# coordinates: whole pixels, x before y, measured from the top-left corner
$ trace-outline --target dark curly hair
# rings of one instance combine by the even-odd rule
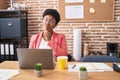
[[[60,15],[58,11],[54,9],[46,9],[43,14],[43,19],[46,15],[50,15],[54,17],[56,21],[56,25],[59,23],[60,19]]]

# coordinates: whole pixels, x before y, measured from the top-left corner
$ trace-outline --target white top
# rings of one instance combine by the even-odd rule
[[[51,47],[49,47],[48,42],[47,42],[42,38],[39,48],[40,49],[51,49]],[[53,61],[55,61],[55,56],[53,54]]]
[[[42,38],[39,48],[40,49],[51,49],[48,44],[48,42],[47,42]]]

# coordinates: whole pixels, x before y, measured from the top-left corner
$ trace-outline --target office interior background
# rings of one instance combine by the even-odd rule
[[[82,38],[81,36],[82,42],[82,51],[83,53],[83,48],[85,43],[87,43],[89,46],[89,51],[96,52],[108,53],[107,52],[107,43],[117,43],[118,45],[118,52],[120,55],[120,0],[114,0],[114,21],[107,21],[95,22],[91,21],[81,22],[60,22],[55,29],[55,31],[61,33],[65,34],[67,41],[67,43],[68,53],[72,54],[73,52],[73,32],[75,29],[79,29],[82,30]],[[49,8],[53,8],[58,10],[59,12],[59,1],[61,0],[13,0],[14,3],[25,4],[25,6],[24,10],[27,10],[28,12],[28,40],[30,40],[30,38],[32,35],[37,33],[42,30],[42,14],[45,9]],[[9,0],[4,0],[7,1],[9,4]]]

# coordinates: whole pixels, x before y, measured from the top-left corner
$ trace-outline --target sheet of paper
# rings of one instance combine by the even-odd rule
[[[89,0],[90,3],[95,3],[95,0]]]
[[[109,71],[113,71],[113,69],[107,65],[103,63],[79,63],[74,65],[76,65],[76,66],[72,65],[68,65],[68,71],[72,72],[70,71],[75,72],[79,71],[79,69],[81,66],[85,66],[86,67],[88,72],[100,72]],[[72,67],[74,66],[74,68]]]
[[[80,67],[83,66],[85,66],[86,67],[88,72],[103,72],[103,70],[98,70],[94,68],[91,64],[87,63],[84,64],[84,63],[80,64],[75,64],[77,65],[73,68],[74,65],[68,65],[68,71],[73,72],[78,72]]]
[[[92,64],[96,69],[100,70],[109,71],[113,71],[113,69],[111,67],[104,63],[92,63]]]
[[[75,3],[73,2],[77,3],[75,2],[80,3],[84,1],[85,0],[65,0],[65,3]]]
[[[89,11],[89,13],[95,13],[95,9],[94,8],[90,8]]]
[[[106,3],[106,0],[101,0],[100,2],[102,3]]]
[[[7,69],[0,69],[0,80],[8,80],[14,76],[19,74],[19,70],[15,70]]]
[[[68,19],[80,19],[84,18],[84,9],[83,5],[79,5],[81,6],[65,6],[65,18]]]

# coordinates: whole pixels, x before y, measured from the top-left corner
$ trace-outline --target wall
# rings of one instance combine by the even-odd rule
[[[61,21],[57,27],[56,27],[55,31],[60,32],[58,33],[62,33],[66,35],[67,41],[68,53],[73,53],[73,30],[76,29],[81,29],[82,31],[82,47],[84,43],[88,43],[90,48],[90,51],[100,51],[104,53],[106,53],[106,43],[109,42],[114,42],[119,43],[119,53],[120,51],[120,0],[115,0],[115,9],[114,13],[115,17],[115,21],[113,22],[88,22],[72,23],[61,23]],[[35,34],[39,32],[40,29],[41,31],[41,27],[42,21],[41,23],[42,15],[43,11],[47,8],[54,8],[58,10],[59,10],[59,0],[15,0],[19,3],[25,3],[26,5],[26,10],[28,10],[28,17],[29,21],[28,19],[29,25],[28,23],[29,33],[29,40],[31,36],[31,35]]]
[[[0,0],[0,9],[7,9],[8,5],[7,0]]]

